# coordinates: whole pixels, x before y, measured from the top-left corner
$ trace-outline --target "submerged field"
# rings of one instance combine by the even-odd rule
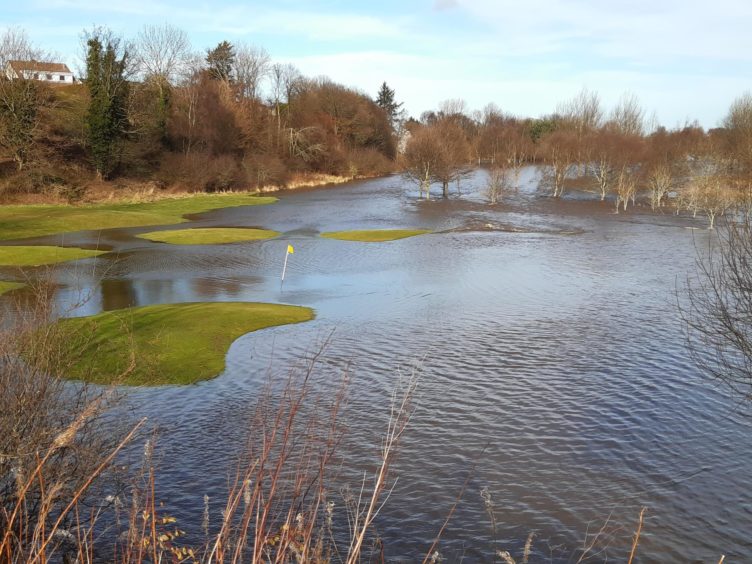
[[[225,207],[269,204],[277,201],[274,197],[235,193],[227,194],[206,194],[164,199],[152,202],[104,204],[72,206],[50,205],[18,205],[0,206],[0,240],[19,239],[86,230],[96,230],[112,228],[175,224],[185,222],[185,216]]]
[[[67,315],[95,316],[100,347],[126,350],[126,329],[140,318],[123,308],[153,306],[155,316],[170,304],[220,302],[290,304],[316,310],[315,320],[248,332],[252,314],[204,311],[181,319],[178,325],[193,334],[183,339],[170,331],[143,332],[143,374],[129,383],[154,383],[154,362],[165,362],[171,382],[186,381],[186,369],[160,354],[195,355],[207,378],[194,385],[127,388],[128,408],[160,429],[159,454],[167,462],[156,475],[155,490],[165,515],[174,516],[189,542],[205,539],[200,523],[206,494],[211,516],[220,515],[251,411],[263,387],[277,385],[320,353],[310,384],[327,399],[345,374],[352,382],[337,478],[355,490],[372,475],[390,412],[391,393],[413,372],[419,375],[416,409],[399,450],[391,495],[375,521],[386,560],[421,561],[458,497],[464,491],[438,548],[444,561],[491,561],[504,549],[518,558],[531,531],[536,533],[530,561],[568,562],[603,527],[592,561],[625,560],[641,507],[648,506],[639,555],[645,561],[685,562],[690,561],[744,561],[751,552],[752,500],[745,468],[752,466],[752,436],[735,403],[702,375],[688,357],[676,304],[682,297],[680,283],[694,272],[697,248],[709,242],[704,220],[634,209],[615,215],[612,204],[573,190],[560,201],[538,196],[538,170],[525,170],[521,188],[493,207],[485,202],[486,173],[478,170],[449,200],[419,200],[418,188],[393,177],[282,195],[274,206],[222,209],[202,217],[196,228],[263,226],[282,234],[262,244],[251,241],[227,245],[167,245],[136,238],[137,230],[100,235],[121,259],[95,270],[62,263],[55,269],[57,307]],[[320,233],[402,229],[418,225],[434,234],[378,244],[339,243],[321,238]],[[332,488],[333,519],[348,528],[343,490]],[[287,245],[293,245],[283,284],[280,278]],[[83,294],[89,299],[77,309],[68,309]],[[93,244],[94,236],[81,236],[77,244]],[[142,442],[130,454],[141,460]],[[199,358],[208,350],[214,364]],[[312,314],[295,310],[301,321]],[[146,327],[159,327],[145,315]]]
[[[377,230],[355,230],[345,231],[325,232],[320,235],[324,238],[350,241],[365,242],[381,242],[392,241],[425,234],[430,233],[430,230],[416,229],[381,229]]]
[[[268,239],[280,236],[279,232],[264,229],[242,228],[196,228],[192,229],[158,231],[140,234],[137,237],[152,241],[182,245],[195,245],[224,244]]]
[[[99,256],[108,252],[104,251],[52,246],[0,246],[0,266],[16,266],[20,267],[31,266],[38,266],[54,264]]]

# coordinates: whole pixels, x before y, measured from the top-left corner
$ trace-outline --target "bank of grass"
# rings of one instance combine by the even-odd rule
[[[54,264],[69,261],[93,257],[106,253],[108,251],[101,251],[76,248],[49,246],[0,246],[0,266],[37,266]]]
[[[185,216],[204,212],[215,209],[251,205],[270,204],[278,200],[273,197],[242,193],[223,193],[219,194],[204,194],[162,199],[157,201],[97,204],[76,206],[66,205],[8,205],[0,207],[0,240],[20,239],[75,231],[174,224],[186,221]]]
[[[327,232],[321,233],[321,237],[340,240],[366,242],[385,242],[431,233],[431,230],[417,229],[382,229],[378,230],[361,230],[343,231]]]
[[[226,353],[232,342],[246,333],[269,327],[313,320],[314,314],[311,308],[276,304],[244,302],[214,302],[156,305],[106,312],[90,317],[66,319],[57,322],[60,330],[71,337],[68,341],[78,358],[68,377],[99,384],[148,385],[189,384],[213,378],[224,370]]]
[[[0,281],[0,295],[22,287],[25,284],[12,282]]]
[[[203,245],[220,244],[269,239],[279,236],[281,233],[272,230],[245,228],[196,228],[192,229],[158,231],[140,234],[137,237],[153,241],[181,245]]]

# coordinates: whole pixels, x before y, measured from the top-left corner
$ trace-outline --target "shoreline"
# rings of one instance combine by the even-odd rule
[[[368,175],[344,176],[319,173],[308,173],[295,176],[285,186],[270,185],[253,188],[206,192],[183,190],[177,185],[163,189],[155,181],[118,181],[97,183],[88,185],[84,195],[79,201],[71,202],[52,194],[37,194],[0,200],[0,205],[17,206],[51,205],[65,207],[76,207],[97,204],[126,204],[155,202],[163,200],[227,194],[257,194],[262,195],[294,190],[342,185],[353,181],[364,180],[389,175]]]

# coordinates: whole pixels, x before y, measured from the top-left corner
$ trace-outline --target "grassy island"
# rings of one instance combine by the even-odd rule
[[[24,284],[20,283],[0,281],[0,295],[16,289],[20,288],[24,286]]]
[[[220,302],[216,303],[187,303],[149,306],[106,312],[90,317],[65,319],[57,323],[76,360],[69,372],[70,378],[102,384],[145,385],[189,384],[215,377],[224,369],[227,350],[236,339],[247,333],[269,327],[312,320],[315,314],[311,308],[277,304],[242,302]]]
[[[93,257],[106,253],[108,251],[87,250],[87,249],[51,246],[0,246],[0,266],[36,266],[47,265]]]
[[[390,241],[431,233],[431,230],[417,229],[381,229],[379,230],[364,230],[342,231],[327,232],[321,233],[321,237],[332,239],[363,242],[383,242]]]
[[[227,193],[229,194],[206,194],[164,199],[152,202],[101,204],[75,206],[67,205],[9,205],[0,207],[0,240],[8,240],[88,230],[175,224],[186,221],[184,216],[222,208],[252,205],[270,204],[278,200],[274,197]]]
[[[191,229],[158,231],[141,234],[137,237],[153,241],[181,245],[210,245],[269,239],[279,236],[281,233],[272,230],[245,228],[197,228]]]

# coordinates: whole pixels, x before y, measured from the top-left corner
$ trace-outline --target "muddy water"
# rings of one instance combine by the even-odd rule
[[[695,246],[707,237],[700,220],[635,211],[615,216],[610,205],[581,201],[556,202],[535,196],[535,170],[526,170],[523,189],[500,207],[482,204],[483,171],[463,184],[463,194],[448,201],[417,201],[417,191],[396,177],[281,195],[276,205],[215,211],[196,218],[194,226],[255,226],[284,232],[278,240],[198,248],[154,244],[132,237],[148,228],[67,235],[66,243],[109,245],[118,252],[103,259],[82,261],[56,270],[61,308],[86,296],[86,302],[69,314],[80,315],[135,305],[201,300],[241,300],[283,302],[316,308],[316,321],[249,334],[231,346],[226,372],[214,380],[189,387],[134,390],[129,393],[137,415],[146,414],[163,429],[160,496],[185,529],[197,527],[205,495],[220,500],[245,419],[270,368],[280,375],[334,331],[318,374],[332,382],[346,366],[351,366],[353,418],[344,450],[355,469],[367,467],[375,461],[391,392],[401,373],[420,365],[418,406],[396,464],[397,485],[376,523],[389,558],[410,561],[426,550],[474,466],[467,490],[444,536],[441,553],[448,562],[490,560],[495,547],[519,552],[529,532],[536,531],[535,555],[565,562],[605,524],[594,560],[624,560],[640,507],[648,506],[640,551],[645,561],[717,561],[722,553],[739,562],[752,555],[752,495],[748,486],[752,455],[750,421],[737,414],[732,400],[702,377],[686,356],[674,289],[694,268]],[[433,229],[435,234],[381,244],[362,244],[317,238],[321,230],[418,227]],[[498,524],[494,535],[479,491],[488,488]],[[281,263],[287,243],[295,245],[284,286],[280,288]]]

